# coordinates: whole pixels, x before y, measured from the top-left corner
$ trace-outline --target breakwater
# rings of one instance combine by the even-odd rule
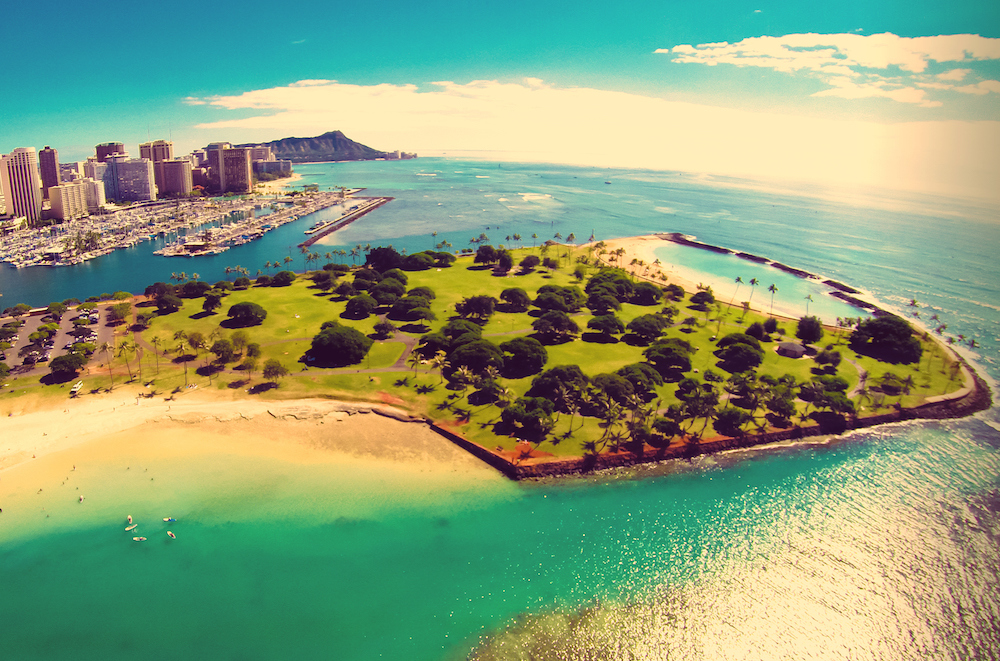
[[[804,280],[815,280],[835,291],[826,292],[831,296],[845,302],[854,307],[868,311],[877,316],[889,314],[873,303],[863,300],[851,294],[862,294],[859,290],[831,279],[824,279],[817,275],[755,254],[743,251],[735,251],[727,248],[698,241],[692,236],[676,232],[656,234],[662,239],[681,245],[721,254],[731,254],[743,259],[756,263],[769,266]]]
[[[369,198],[363,197],[355,199],[365,200],[362,204],[337,219],[310,229],[305,232],[310,237],[298,245],[300,247],[309,247],[324,237],[349,225],[366,214],[393,200],[393,197],[381,197]]]

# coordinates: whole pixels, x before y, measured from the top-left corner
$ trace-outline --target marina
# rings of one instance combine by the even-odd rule
[[[219,253],[259,238],[269,231],[307,215],[345,202],[350,194],[362,189],[342,190],[289,195],[267,200],[256,197],[196,199],[125,208],[106,214],[92,216],[61,224],[9,232],[0,239],[0,261],[18,269],[33,266],[73,266],[156,239],[162,239],[170,243],[153,253],[164,256],[193,256]]]

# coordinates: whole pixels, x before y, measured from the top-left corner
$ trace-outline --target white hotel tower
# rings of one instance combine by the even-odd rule
[[[36,224],[41,215],[42,205],[42,193],[36,152],[33,147],[15,149],[9,154],[0,156],[0,185],[6,205],[7,213],[17,217],[25,217],[30,225]]]

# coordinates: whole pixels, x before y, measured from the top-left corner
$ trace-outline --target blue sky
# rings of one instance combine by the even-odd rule
[[[133,151],[148,138],[172,138],[179,153],[216,140],[260,141],[337,129],[375,148],[456,154],[488,152],[504,158],[674,169],[871,184],[925,190],[936,181],[941,192],[989,197],[1000,145],[1000,4],[920,2],[617,2],[383,2],[312,2],[223,4],[207,2],[16,5],[3,11],[4,24],[25,35],[24,48],[8,48],[0,80],[0,148],[53,145],[63,161],[86,157],[100,141],[121,140]]]

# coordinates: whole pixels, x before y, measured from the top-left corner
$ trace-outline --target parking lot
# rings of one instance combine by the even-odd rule
[[[17,331],[16,339],[7,340],[12,344],[11,348],[4,351],[0,361],[6,363],[11,369],[12,373],[19,376],[48,372],[48,362],[55,357],[68,353],[74,343],[82,341],[90,342],[99,348],[104,342],[113,343],[115,328],[107,325],[107,315],[105,307],[97,307],[90,316],[84,315],[79,325],[73,321],[85,313],[72,310],[63,315],[58,324],[58,330],[46,343],[34,344],[28,338],[44,324],[53,322],[43,313],[32,314],[19,319],[25,322]],[[15,319],[8,317],[0,319],[0,325],[7,324]]]

